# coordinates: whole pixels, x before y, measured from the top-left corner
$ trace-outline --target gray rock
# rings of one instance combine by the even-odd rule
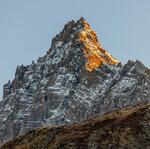
[[[121,63],[117,65],[111,65],[104,63],[99,67],[92,71],[85,70],[86,59],[83,53],[83,43],[79,40],[78,35],[84,26],[83,18],[76,22],[74,21],[69,22],[64,28],[62,32],[53,38],[51,47],[45,56],[41,57],[35,62],[27,66],[18,66],[16,72],[14,80],[4,85],[4,90],[3,99],[0,103],[0,144],[5,142],[34,128],[52,124],[57,124],[59,125],[68,123],[72,123],[84,120],[92,116],[99,114],[103,114],[109,111],[128,106],[137,104],[143,102],[145,103],[150,101],[150,75],[149,71],[141,62],[137,61],[136,62],[130,61],[124,66]]]

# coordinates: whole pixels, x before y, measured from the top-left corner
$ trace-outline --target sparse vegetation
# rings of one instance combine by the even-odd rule
[[[123,148],[129,149],[136,148],[141,149],[145,148],[149,149],[150,145],[150,104],[145,105],[141,105],[133,107],[130,107],[112,112],[106,114],[102,116],[97,116],[83,122],[70,125],[68,125],[40,128],[33,130],[24,135],[17,138],[7,143],[0,148],[3,149],[89,149],[107,149],[111,148],[116,149],[120,148],[125,149]]]

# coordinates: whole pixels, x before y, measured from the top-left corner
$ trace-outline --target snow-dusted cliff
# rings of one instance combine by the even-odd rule
[[[150,71],[141,62],[137,61],[136,62],[130,61],[124,66],[104,49],[101,46],[97,39],[96,34],[90,27],[82,17],[78,22],[72,21],[66,24],[62,32],[53,38],[51,47],[44,57],[39,58],[36,63],[34,62],[30,65],[17,67],[17,68],[14,80],[4,85],[4,95],[3,99],[0,103],[0,144],[32,129],[40,126],[52,124],[63,124],[76,122],[84,120],[91,116],[105,113],[109,111],[131,105],[137,104],[140,102],[150,102]]]

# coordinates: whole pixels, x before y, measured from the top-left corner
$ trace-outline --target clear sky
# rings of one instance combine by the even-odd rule
[[[138,59],[142,61],[146,66],[150,67],[150,0],[0,0],[0,99],[2,95],[2,87],[9,79],[12,80],[15,74],[16,66],[22,64],[26,65],[31,63],[31,61],[36,59],[46,53],[46,52],[50,46],[52,37],[61,31],[65,23],[73,19],[78,20],[82,15],[96,32],[104,48],[105,48],[114,56],[124,63],[126,63],[128,59]]]

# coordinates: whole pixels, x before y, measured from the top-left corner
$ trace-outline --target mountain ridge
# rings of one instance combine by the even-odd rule
[[[54,37],[52,41],[51,47],[43,57],[39,57],[36,63],[34,62],[30,65],[24,66],[22,65],[17,67],[14,80],[4,85],[4,95],[3,99],[0,103],[0,144],[1,144],[26,132],[34,128],[42,126],[60,124],[58,125],[77,122],[85,120],[90,117],[100,114],[101,115],[109,111],[110,111],[127,106],[135,105],[142,102],[146,103],[150,101],[149,97],[150,95],[150,74],[147,68],[139,61],[128,61],[128,63],[124,65],[110,55],[101,47],[101,43],[98,44],[97,37],[91,28],[86,35],[86,41],[79,36],[80,31],[84,28],[83,23],[84,19],[82,18],[77,21],[78,22],[72,21],[66,24],[62,32]],[[91,46],[85,47],[84,42]],[[90,27],[86,22],[84,26]],[[98,59],[94,58],[99,54]],[[91,53],[88,55],[87,51]],[[101,50],[103,54],[101,57]],[[92,52],[92,58],[90,57]],[[96,43],[96,48],[94,43]],[[90,61],[90,65],[88,65]]]

